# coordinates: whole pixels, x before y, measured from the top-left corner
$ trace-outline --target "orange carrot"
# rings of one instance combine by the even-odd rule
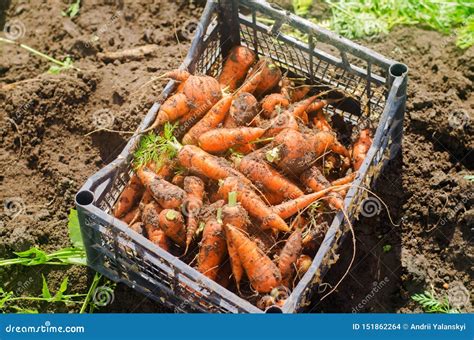
[[[258,102],[252,94],[245,92],[241,92],[235,96],[230,107],[229,112],[224,121],[223,127],[228,128],[232,128],[240,126],[247,126],[258,113],[258,108],[257,110]]]
[[[277,134],[286,129],[299,130],[299,126],[297,121],[295,117],[287,110],[272,118],[267,127],[266,125],[267,130],[262,138],[267,138],[276,136]]]
[[[226,242],[223,225],[217,221],[214,216],[207,220],[203,231],[203,235],[198,257],[198,271],[213,280],[216,280],[219,268],[226,256]]]
[[[276,108],[278,107],[281,109],[287,108],[288,107],[290,102],[286,96],[280,93],[272,93],[263,98],[261,102],[262,109],[262,113],[266,118],[270,118],[273,114]]]
[[[327,180],[321,172],[316,166],[312,166],[312,167],[304,172],[303,173],[300,178],[303,183],[313,191],[316,192],[331,187],[331,183]],[[343,199],[339,193],[335,192],[330,192],[327,196],[326,200],[333,209],[343,209]]]
[[[351,183],[355,178],[357,173],[358,172],[354,172],[349,174],[344,177],[337,179],[331,182],[332,187],[333,186],[337,186]]]
[[[302,250],[302,234],[301,229],[297,228],[289,237],[280,253],[279,258],[278,266],[281,273],[282,279],[282,284],[287,287],[291,288],[295,272],[294,269],[295,264]]]
[[[268,207],[262,200],[250,187],[250,186],[237,177],[227,177],[223,182],[218,191],[220,197],[224,198],[228,197],[228,194],[233,191],[237,193],[237,199],[247,211],[250,215],[258,219],[262,222],[262,228],[266,229],[270,228],[287,232],[290,229],[283,219],[281,218]]]
[[[186,145],[182,147],[177,156],[180,165],[184,167],[192,173],[212,179],[217,180],[224,179],[230,176],[236,176],[247,183],[251,183],[241,173],[234,169],[230,163],[226,159],[211,155],[194,145]]]
[[[136,222],[139,220],[140,210],[138,206],[135,206],[134,208],[124,215],[121,219],[124,222],[129,225],[133,224],[132,223],[132,222]]]
[[[261,137],[265,131],[264,129],[256,127],[239,127],[235,128],[219,128],[208,131],[200,136],[198,142],[200,147],[205,151],[212,153],[218,153],[223,152],[234,146],[248,143]]]
[[[125,214],[137,203],[144,191],[144,188],[138,176],[135,174],[131,176],[131,177],[129,182],[125,188],[120,195],[114,209],[114,216],[118,218]]]
[[[171,209],[165,209],[160,212],[159,217],[159,225],[166,235],[180,246],[184,246],[186,242],[186,233],[184,223],[184,219],[181,213],[175,210]]]
[[[306,110],[308,113],[317,112],[321,111],[328,103],[328,100],[319,100],[312,102],[306,109]]]
[[[161,248],[167,251],[169,251],[169,247],[170,247],[169,243],[168,238],[164,232],[164,231],[150,224],[146,224],[145,227],[146,234],[148,239],[155,244]]]
[[[184,190],[175,185],[172,184],[161,178],[153,172],[145,168],[138,170],[138,175],[140,179],[143,184],[150,192],[155,200],[164,208],[175,208],[179,207],[182,203],[185,196]]]
[[[183,138],[182,141],[183,144],[196,144],[200,135],[218,126],[224,119],[229,109],[232,102],[233,97],[229,95],[224,97],[213,106],[200,121],[195,124],[187,133]]]
[[[372,134],[370,129],[363,129],[360,133],[358,138],[354,144],[352,148],[351,156],[354,170],[356,171],[359,170],[372,144]]]
[[[198,227],[198,216],[201,208],[203,204],[204,190],[204,183],[199,177],[193,176],[185,176],[183,185],[187,196],[183,204],[183,213],[184,211],[187,220],[186,237],[186,247],[189,247]]]
[[[230,52],[225,62],[221,73],[219,77],[218,76],[219,83],[225,87],[229,86],[229,91],[234,91],[242,81],[245,77],[249,69],[255,61],[256,58],[255,53],[248,48],[243,46],[235,46]]]
[[[298,118],[302,118],[302,116],[307,109],[317,98],[317,96],[312,96],[302,100],[294,103],[286,110],[289,112],[295,117]]]
[[[179,187],[183,187],[185,176],[184,174],[179,173],[174,175],[171,181],[171,183]]]
[[[250,156],[246,156],[240,161],[239,170],[258,187],[267,192],[273,193],[277,193],[285,199],[291,199],[304,195],[303,191],[299,189],[297,185],[293,183],[271,167],[266,162],[255,160]]]
[[[237,202],[237,192],[230,192],[228,196],[229,196],[229,203],[222,208],[222,221],[224,226],[230,225],[240,230],[245,231],[247,226],[249,222],[249,218],[247,213],[245,209]],[[227,247],[231,264],[232,273],[236,282],[238,290],[243,274],[243,268],[235,245],[231,242],[229,237],[226,238],[227,243]]]
[[[313,125],[317,130],[322,131],[328,131],[328,132],[332,131],[332,129],[330,125],[326,119],[322,110],[317,110],[317,114],[316,115],[313,119]]]
[[[331,188],[324,189],[317,192],[305,195],[292,200],[287,201],[275,206],[271,209],[283,219],[289,218],[302,210],[315,201],[323,197],[329,193],[333,189]]]
[[[266,256],[261,249],[259,249],[257,245],[236,228],[235,228],[230,225],[226,225],[226,234],[230,241],[229,242],[233,244],[237,251],[242,265],[248,277],[253,288],[260,293],[265,293],[269,292],[274,288],[280,285],[281,279],[281,275],[277,267],[268,256]]]
[[[311,87],[307,85],[303,85],[293,88],[291,95],[291,102],[297,102],[303,99],[309,92],[311,88]]]
[[[261,69],[261,79],[256,88],[254,92],[254,96],[258,97],[266,93],[273,88],[278,85],[279,81],[281,80],[282,74],[280,68],[269,59],[264,58],[259,61],[255,67],[257,70]]]

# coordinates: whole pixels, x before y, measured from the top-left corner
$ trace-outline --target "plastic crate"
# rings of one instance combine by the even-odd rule
[[[406,96],[407,70],[406,66],[350,41],[264,1],[208,1],[204,10],[189,52],[181,67],[195,73],[217,75],[228,52],[234,45],[241,44],[253,50],[260,56],[270,57],[281,67],[298,76],[307,78],[308,82],[341,89],[356,99],[344,105],[330,106],[326,109],[329,114],[339,114],[356,124],[368,119],[377,128],[372,145],[355,181],[344,200],[351,219],[357,218],[360,205],[367,195],[359,186],[370,187],[383,167],[400,149]],[[130,160],[140,138],[139,134],[130,140],[118,158],[89,178],[76,196],[76,204],[87,254],[88,265],[112,280],[123,283],[178,312],[202,312],[259,313],[263,311],[204,276],[177,258],[159,248],[144,237],[136,233],[110,214],[113,206],[130,177]],[[294,289],[282,308],[272,307],[267,312],[293,313],[302,311],[311,301],[312,294],[330,265],[335,262],[338,248],[348,230],[342,214],[337,213],[309,269]],[[155,102],[140,125],[139,130],[147,128],[152,123],[160,105]],[[282,33],[282,28],[290,26],[305,37],[301,40]],[[162,101],[173,91],[175,84],[171,81],[164,89],[162,95]],[[272,26],[262,24],[261,18]]]

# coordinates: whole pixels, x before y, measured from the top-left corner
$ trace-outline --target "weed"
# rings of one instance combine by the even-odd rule
[[[75,2],[72,2],[66,10],[61,12],[61,13],[63,16],[67,16],[71,18],[75,17],[79,12],[80,8],[80,0],[76,0]]]
[[[446,296],[441,300],[436,297],[434,291],[433,286],[431,291],[426,291],[420,294],[416,294],[411,297],[412,299],[420,304],[425,312],[432,313],[459,313],[459,311],[451,307],[448,300]]]
[[[386,253],[390,252],[390,251],[392,248],[393,247],[389,244],[385,245],[382,247],[383,252]]]

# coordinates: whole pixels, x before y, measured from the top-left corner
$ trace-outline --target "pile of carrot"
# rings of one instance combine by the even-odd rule
[[[177,81],[176,92],[163,103],[150,130],[168,137],[167,147],[172,148],[164,162],[150,162],[135,167],[129,183],[122,192],[114,208],[113,214],[158,246],[186,262],[204,275],[263,309],[276,305],[281,306],[300,279],[309,269],[335,212],[344,208],[344,198],[372,143],[372,132],[371,128],[353,129],[352,136],[343,143],[324,110],[331,102],[316,92],[317,88],[288,77],[272,60],[263,57],[258,60],[253,51],[242,45],[233,48],[224,63],[221,74],[216,78],[205,75],[194,75],[182,70],[168,71],[167,76]],[[175,124],[180,132],[171,138],[164,131],[166,124]],[[163,146],[156,145],[156,155]]]

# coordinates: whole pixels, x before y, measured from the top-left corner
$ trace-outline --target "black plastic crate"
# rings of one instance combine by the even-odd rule
[[[193,73],[217,75],[230,48],[238,44],[246,45],[260,56],[270,57],[278,65],[294,74],[307,79],[310,83],[338,88],[350,94],[358,102],[350,107],[330,106],[325,109],[330,114],[339,114],[356,124],[368,120],[377,128],[372,146],[359,173],[345,199],[345,206],[352,220],[358,216],[361,203],[368,195],[358,187],[370,187],[384,166],[400,149],[406,97],[407,73],[406,66],[350,41],[266,2],[254,0],[229,1],[208,1],[204,10],[189,52],[181,67],[187,69]],[[132,155],[140,140],[140,134],[131,139],[117,159],[89,178],[76,196],[76,203],[89,266],[114,281],[122,282],[153,299],[180,312],[202,312],[259,313],[263,311],[224,288],[130,229],[126,224],[111,215],[112,208],[130,177]],[[311,301],[312,294],[330,265],[336,261],[335,255],[348,229],[341,212],[335,217],[308,271],[294,289],[282,308],[273,307],[268,311],[290,313],[302,311]],[[149,111],[137,130],[141,131],[151,125],[161,103],[155,103]],[[301,40],[282,33],[282,27],[290,26],[305,37]],[[162,95],[162,101],[173,91],[175,84],[171,81],[164,89]],[[260,18],[267,19],[271,26],[262,24]]]

